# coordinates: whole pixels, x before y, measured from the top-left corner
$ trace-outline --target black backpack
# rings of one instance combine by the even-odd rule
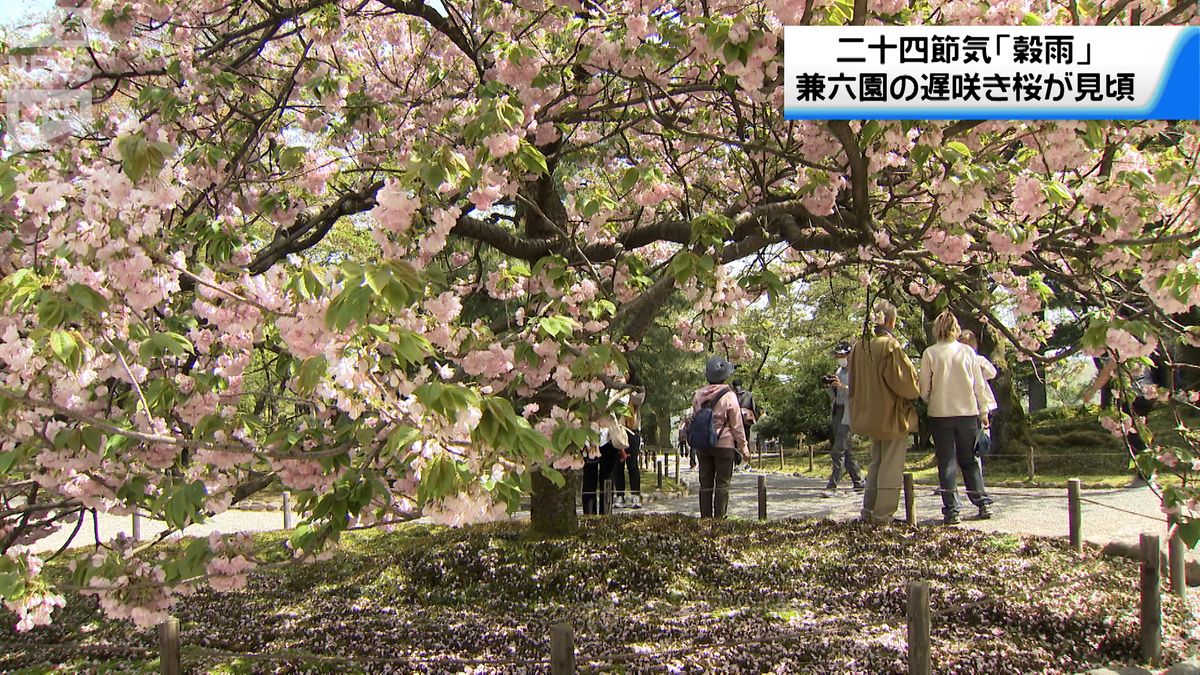
[[[695,413],[687,431],[687,440],[689,447],[698,450],[711,449],[717,447],[719,436],[716,430],[713,415],[713,409],[718,401],[729,393],[730,389],[726,388],[725,390],[702,405],[699,411]]]

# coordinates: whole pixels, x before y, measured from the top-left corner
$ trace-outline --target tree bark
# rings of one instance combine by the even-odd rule
[[[542,536],[555,537],[571,536],[577,533],[579,528],[576,507],[576,496],[580,488],[580,475],[578,471],[569,470],[562,472],[566,481],[562,488],[556,485],[539,471],[532,472],[531,517],[531,525],[534,533]]]
[[[668,409],[664,409],[658,412],[658,432],[659,444],[665,447],[671,446],[674,436],[671,418],[671,411]]]
[[[1029,402],[1028,407],[1030,413],[1042,410],[1048,407],[1048,400],[1047,389],[1045,379],[1046,374],[1044,366],[1035,361],[1031,363],[1033,370],[1032,374],[1026,378],[1026,382],[1028,390],[1028,398]]]

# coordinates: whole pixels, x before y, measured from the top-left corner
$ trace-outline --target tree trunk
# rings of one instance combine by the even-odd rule
[[[1019,397],[1013,385],[1011,370],[1003,369],[992,382],[998,406],[994,416],[992,432],[993,450],[996,454],[1013,453],[1020,451],[1030,444],[1027,418]]]
[[[575,535],[578,531],[578,518],[576,508],[576,497],[580,488],[580,475],[578,471],[569,470],[561,472],[566,480],[562,487],[558,487],[539,470],[532,472],[531,517],[532,532],[543,536],[556,537]]]
[[[671,413],[669,409],[665,409],[658,412],[658,444],[664,448],[671,447],[674,436],[671,420]]]
[[[1044,366],[1036,361],[1032,363],[1033,372],[1026,380],[1028,391],[1029,404],[1028,409],[1030,413],[1045,409],[1048,405],[1047,389],[1045,379],[1046,374]]]

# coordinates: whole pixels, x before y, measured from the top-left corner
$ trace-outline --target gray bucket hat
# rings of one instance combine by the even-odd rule
[[[705,369],[705,376],[708,382],[714,384],[724,383],[733,373],[736,366],[720,356],[713,356],[707,361]]]

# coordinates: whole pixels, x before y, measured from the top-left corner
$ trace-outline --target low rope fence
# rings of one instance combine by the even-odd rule
[[[591,667],[620,664],[647,658],[663,659],[682,654],[798,640],[840,622],[836,619],[800,629],[772,634],[758,638],[588,656],[575,653],[573,628],[565,623],[551,628],[549,659],[479,659],[451,656],[423,657],[384,657],[321,655],[299,652],[242,653],[180,643],[178,619],[172,618],[159,626],[160,673],[178,675],[183,657],[200,660],[213,658],[324,663],[355,663],[385,665],[428,665],[550,667],[551,673],[574,673],[579,662]],[[913,582],[908,589],[908,608],[905,616],[856,627],[863,629],[894,627],[907,622],[909,673],[931,673],[930,627],[934,619],[1012,599],[1006,596],[993,596],[931,610],[928,582]],[[1140,608],[1140,642],[1143,660],[1157,665],[1161,657],[1161,560],[1160,537],[1144,533],[1141,537]],[[1082,555],[1083,503],[1169,525],[1162,515],[1151,515],[1082,497],[1080,479],[1068,480],[1068,539],[1071,550]],[[1185,550],[1177,530],[1171,530],[1168,561],[1171,591],[1179,597],[1186,597]],[[757,475],[758,520],[768,521],[768,493],[811,493],[826,490],[818,486],[769,486],[766,474]],[[903,522],[910,526],[917,526],[914,474],[905,472],[902,485],[867,487],[876,492],[900,492],[905,515]],[[87,651],[103,651],[147,655],[153,649],[126,645],[0,643],[6,647],[48,649],[69,647]],[[613,514],[614,481],[605,479],[602,490],[584,491],[604,514]],[[1045,501],[1062,498],[1043,492],[1002,491],[1003,497]],[[1087,581],[1071,577],[1054,584],[1039,586],[1035,592],[1044,593]],[[295,524],[288,493],[284,493],[284,529],[290,529]],[[658,482],[663,481],[663,462],[655,462],[659,465]],[[700,490],[717,492],[731,489],[713,487]],[[140,530],[135,512],[135,535]]]
[[[569,623],[551,626],[548,643],[548,659],[497,658],[493,659],[452,656],[405,656],[391,657],[327,655],[293,651],[259,652],[239,652],[181,643],[179,619],[170,617],[158,627],[159,672],[165,675],[178,675],[183,672],[183,660],[235,659],[280,662],[418,666],[465,666],[541,668],[548,666],[552,675],[576,673],[581,663],[590,668],[619,665],[646,659],[662,660],[689,654],[797,641],[848,623],[843,618],[832,618],[801,628],[770,633],[756,638],[705,642],[662,649],[644,648],[639,650],[592,655],[579,654],[575,646],[574,630]],[[931,629],[935,620],[980,607],[1013,600],[1008,596],[994,595],[977,600],[952,604],[933,612],[928,581],[909,583],[905,615],[864,624],[854,624],[852,628],[862,631],[906,625],[908,673],[926,675],[932,673],[932,652]],[[1143,534],[1141,540],[1139,640],[1143,660],[1157,666],[1161,661],[1162,616],[1160,589],[1159,537]],[[147,658],[154,656],[154,648],[123,645],[72,643],[34,643],[0,642],[7,649],[70,649],[76,653],[87,651],[122,652]],[[1033,593],[1041,594],[1086,583],[1088,579],[1072,576],[1051,584],[1027,589],[1026,602]]]

